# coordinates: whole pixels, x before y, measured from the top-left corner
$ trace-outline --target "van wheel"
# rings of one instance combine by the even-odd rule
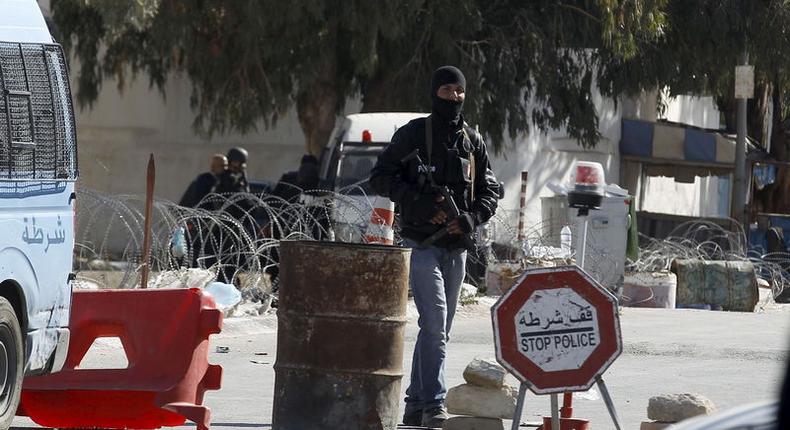
[[[6,429],[10,427],[20,401],[22,382],[24,374],[23,367],[23,343],[20,325],[13,308],[7,299],[0,297],[0,429]]]

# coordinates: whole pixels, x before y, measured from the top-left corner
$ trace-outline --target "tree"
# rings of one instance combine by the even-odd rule
[[[756,97],[748,102],[748,134],[766,147],[770,140],[772,158],[785,161],[790,160],[790,144],[785,123],[789,108],[787,90],[790,83],[790,58],[783,54],[790,49],[790,3],[780,0],[671,0],[664,9],[666,21],[663,35],[659,38],[638,40],[635,56],[628,58],[602,58],[603,67],[599,83],[606,95],[631,94],[647,89],[665,88],[673,95],[684,94],[713,95],[724,117],[727,131],[735,133],[734,66],[741,63],[741,54],[745,50],[756,71]],[[790,190],[790,171],[784,167],[779,169],[776,183],[757,193],[752,211],[790,213],[790,199],[785,198]]]
[[[471,122],[479,123],[500,150],[505,132],[512,136],[529,130],[532,122],[541,130],[564,127],[585,146],[594,146],[599,138],[598,117],[592,102],[593,80],[601,59],[624,61],[636,54],[636,47],[660,35],[665,0],[577,0],[573,1],[463,0],[324,1],[316,0],[277,1],[273,0],[198,0],[188,3],[168,0],[53,0],[52,8],[60,42],[80,61],[77,98],[82,107],[93,103],[106,76],[115,76],[122,89],[131,74],[144,73],[161,91],[168,76],[175,71],[184,71],[192,83],[192,105],[196,112],[195,128],[205,133],[252,130],[260,123],[269,128],[294,104],[311,153],[319,153],[347,100],[360,94],[364,110],[428,110],[427,80],[434,68],[443,64],[458,64],[474,87],[466,111]]]
[[[382,38],[378,45],[379,66],[372,76],[362,79],[363,111],[420,108],[430,110],[427,79],[433,69],[443,63],[457,64],[464,71],[471,88],[464,111],[490,135],[497,149],[502,149],[503,138],[506,134],[513,138],[535,125],[541,132],[565,127],[569,135],[586,147],[593,147],[600,138],[597,113],[593,104],[594,78],[600,65],[598,51],[604,50],[609,58],[626,59],[632,56],[639,40],[651,40],[659,35],[664,20],[660,10],[665,1],[467,1],[462,8],[454,7],[458,2],[428,2],[421,8],[412,9],[414,25],[406,27],[395,39]],[[405,87],[409,91],[391,91]]]

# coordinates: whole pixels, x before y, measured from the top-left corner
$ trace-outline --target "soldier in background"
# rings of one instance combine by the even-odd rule
[[[242,253],[243,244],[235,243],[246,236],[254,238],[255,221],[252,212],[255,208],[253,201],[248,198],[234,195],[242,193],[249,194],[250,188],[246,173],[248,157],[248,152],[244,148],[234,147],[227,152],[228,167],[220,176],[212,192],[225,198],[216,200],[215,209],[224,211],[231,218],[236,221],[227,220],[224,227],[226,231],[224,235],[219,231],[215,231],[212,247],[219,252],[214,253],[217,258],[211,259],[211,263],[219,262],[221,266],[216,280],[226,283],[234,283],[237,270],[245,265],[247,256]],[[230,231],[236,233],[229,236]]]
[[[217,184],[219,176],[225,172],[228,166],[228,160],[224,154],[214,154],[211,159],[210,166],[210,171],[198,175],[190,184],[179,201],[180,206],[193,208],[198,207],[199,203],[211,192]]]

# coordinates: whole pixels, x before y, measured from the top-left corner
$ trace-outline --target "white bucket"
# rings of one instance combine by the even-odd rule
[[[660,308],[675,308],[676,304],[677,277],[674,273],[668,272],[634,272],[625,274],[622,296],[622,306],[637,307]]]

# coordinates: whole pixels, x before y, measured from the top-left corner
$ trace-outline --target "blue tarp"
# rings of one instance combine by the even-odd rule
[[[684,156],[686,160],[708,162],[717,162],[716,145],[716,139],[714,134],[700,130],[688,128],[685,130],[684,151]]]
[[[647,121],[623,119],[622,124],[620,148],[621,155],[643,158],[654,158],[658,161],[677,160],[710,164],[722,164],[722,166],[732,166],[735,141],[731,138],[715,131],[707,130],[670,123],[656,123]]]
[[[653,156],[653,123],[642,121],[622,120],[622,128],[620,148],[622,154],[632,155],[635,156],[649,158]]]

